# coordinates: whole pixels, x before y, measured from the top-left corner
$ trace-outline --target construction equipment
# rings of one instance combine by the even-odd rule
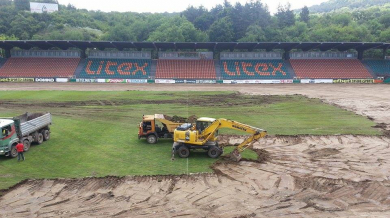
[[[267,135],[266,131],[262,129],[244,124],[234,121],[221,118],[222,119],[206,118],[199,118],[196,122],[196,126],[189,126],[185,129],[186,128],[176,129],[174,132],[174,140],[172,152],[173,158],[176,152],[181,158],[187,158],[190,154],[190,150],[197,149],[202,149],[207,151],[209,157],[214,158],[218,158],[223,152],[223,147],[219,147],[217,140],[218,130],[224,128],[234,129],[245,132],[251,134],[246,140],[236,147],[234,151],[230,155],[233,160],[238,161],[241,159],[241,154],[246,148],[250,147],[253,143]]]
[[[27,113],[20,116],[12,118],[8,118],[0,119],[0,155],[3,155],[13,157],[17,156],[16,146],[20,140],[24,145],[24,151],[26,152],[30,149],[31,143],[36,142],[37,144],[41,144],[45,141],[50,140],[50,126],[52,122],[52,118],[50,113],[43,114],[37,113],[29,114],[31,113]]]
[[[148,143],[153,144],[157,143],[159,138],[172,138],[174,130],[178,127],[182,125],[183,123],[178,122],[174,122],[168,119],[168,117],[162,114],[156,114],[154,115],[144,115],[142,121],[139,125],[139,130],[138,137],[139,139],[144,138],[146,138]],[[163,125],[160,128],[156,122],[157,121],[159,122]]]

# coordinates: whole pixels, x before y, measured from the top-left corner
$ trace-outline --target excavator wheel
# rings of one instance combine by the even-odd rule
[[[181,146],[178,150],[178,155],[182,158],[187,158],[189,156],[190,152],[190,151],[187,146],[183,146],[185,145]]]
[[[216,146],[211,146],[208,151],[208,156],[212,158],[218,158],[222,153],[221,149]]]

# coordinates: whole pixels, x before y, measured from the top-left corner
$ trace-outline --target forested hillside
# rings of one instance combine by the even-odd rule
[[[319,5],[314,5],[309,8],[312,13],[325,13],[333,11],[350,10],[362,10],[375,6],[383,6],[387,4],[389,4],[388,6],[390,6],[390,2],[389,0],[331,0],[324,2]]]
[[[48,14],[33,14],[29,12],[29,0],[0,0],[0,40],[10,39],[31,40],[99,40],[132,41],[180,42],[229,41],[247,41],[256,42],[279,41],[283,42],[288,41],[294,42],[299,41],[357,41],[390,42],[390,8],[385,6],[345,12],[334,12],[322,14],[313,14],[307,7],[298,13],[294,13],[288,5],[280,6],[276,15],[271,15],[268,8],[259,0],[243,4],[237,3],[233,5],[227,0],[209,10],[202,7],[190,7],[178,14],[164,13],[160,14],[144,13],[134,13],[130,12],[124,13],[80,10],[71,5],[60,5],[59,12]],[[336,0],[342,2],[347,2],[352,0]]]

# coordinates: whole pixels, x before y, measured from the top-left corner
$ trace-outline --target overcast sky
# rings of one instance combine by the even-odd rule
[[[222,4],[224,0],[59,0],[59,3],[67,5],[69,3],[81,9],[95,10],[99,10],[107,12],[113,11],[128,12],[126,11],[137,12],[159,12],[157,13],[166,12],[180,12],[186,9],[189,5],[198,6],[202,5],[207,8],[210,9],[217,4]],[[306,5],[306,6],[310,6],[322,3],[328,0],[263,0],[261,1],[269,6],[269,10],[273,13],[277,10],[279,3],[283,4],[290,3],[293,9],[301,8]],[[244,4],[249,0],[229,0],[233,4],[238,1]]]

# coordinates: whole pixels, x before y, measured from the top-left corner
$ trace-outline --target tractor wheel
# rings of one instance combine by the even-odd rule
[[[25,152],[29,151],[31,144],[29,140],[24,140],[23,142],[24,148],[24,152]]]
[[[222,153],[221,149],[215,146],[211,146],[209,150],[208,151],[208,156],[212,158],[218,158]]]
[[[157,143],[157,137],[155,135],[151,134],[152,135],[147,136],[147,141],[149,144],[153,144]]]
[[[50,138],[50,131],[49,130],[45,130],[41,133],[43,134],[44,141],[48,141]]]
[[[185,158],[189,157],[190,152],[188,148],[189,147],[183,146],[181,146],[178,150],[178,154],[181,158]]]
[[[43,143],[44,139],[44,137],[42,133],[38,133],[37,144],[39,145]]]
[[[11,151],[10,149],[9,155],[12,159],[13,158],[17,157],[18,153],[16,147],[17,146],[12,146]]]

